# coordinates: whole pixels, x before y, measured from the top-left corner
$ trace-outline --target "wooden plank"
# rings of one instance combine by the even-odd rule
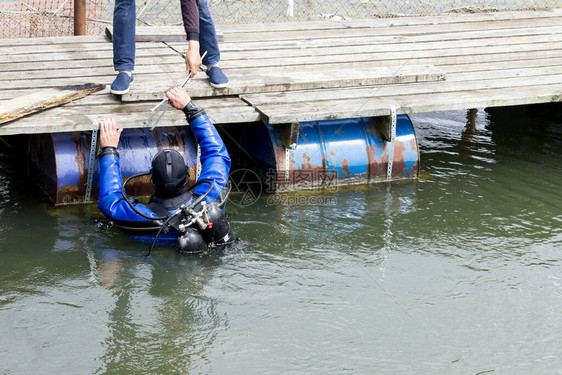
[[[96,52],[107,51],[113,51],[112,43],[104,40],[97,42],[90,42],[66,44],[40,45],[35,45],[30,51],[30,47],[26,45],[22,46],[18,46],[4,47],[0,48],[0,51],[11,56],[33,54],[51,54],[61,52],[67,53],[72,52],[81,53],[85,51],[92,51]],[[136,46],[138,50],[147,49],[158,49],[164,47],[163,43],[158,42],[142,43],[137,42]]]
[[[127,106],[132,104],[122,102],[119,97],[110,93],[108,88],[92,94],[84,98],[76,100],[64,105],[65,108],[72,107],[106,105],[114,105],[120,107],[127,108]],[[197,104],[202,101],[205,105],[205,109],[211,107],[236,107],[245,103],[237,97],[223,97],[219,98],[199,98],[193,99],[193,102]],[[151,108],[156,105],[159,101],[155,101],[153,102],[145,102],[142,104]],[[37,91],[35,89],[29,92]]]
[[[491,30],[474,31],[462,33],[446,33],[421,35],[401,36],[363,36],[343,38],[338,39],[338,46],[391,45],[391,49],[397,45],[404,44],[453,41],[460,42],[486,39],[515,38],[521,36],[536,36],[555,35],[562,32],[562,25],[557,25],[541,28],[520,28],[497,30]],[[230,43],[223,43],[220,45],[221,53],[251,51],[264,51],[284,49],[308,49],[334,46],[334,42],[332,38],[323,38],[307,39],[303,38],[298,40],[276,41],[266,41]],[[173,42],[170,46],[174,47]]]
[[[55,53],[30,53],[14,54],[16,55],[9,54],[0,48],[0,64],[10,64],[24,62],[60,61],[66,61],[79,60],[84,61],[99,60],[112,61],[113,55],[113,49],[110,48],[99,51],[92,49],[87,49],[79,51],[67,51],[63,49]],[[141,57],[178,56],[178,53],[163,44],[157,43],[152,43],[150,48],[137,48],[136,53],[137,58]]]
[[[363,53],[359,53],[347,55],[328,55],[312,58],[308,56],[295,57],[283,58],[285,57],[242,60],[221,61],[221,67],[227,70],[231,69],[250,70],[256,67],[261,67],[302,66],[321,64],[337,64],[341,65],[350,63],[367,62],[372,63],[387,60],[399,61],[403,63],[423,58],[434,58],[436,62],[432,63],[434,65],[445,64],[451,64],[446,58],[462,56],[469,60],[471,56],[477,56],[485,58],[491,55],[506,59],[512,59],[524,53],[535,53],[539,51],[545,51],[545,54],[552,56],[559,53],[561,46],[555,43],[551,44],[546,43],[544,44],[530,44],[503,46],[486,46],[478,48],[439,50],[438,55],[433,51],[408,51]],[[496,61],[493,56],[487,61]],[[453,61],[463,60],[461,59],[455,59]]]
[[[562,10],[553,8],[548,10],[536,11],[517,11],[483,12],[471,14],[456,14],[450,13],[425,17],[414,16],[408,17],[398,17],[376,18],[353,20],[331,21],[325,20],[301,22],[260,23],[256,24],[216,24],[225,34],[232,33],[256,33],[286,31],[302,31],[358,28],[387,27],[422,25],[446,24],[464,22],[475,22],[505,20],[517,20],[558,17],[562,17]]]
[[[204,96],[235,95],[246,93],[264,92],[286,90],[299,90],[323,88],[372,85],[390,83],[400,83],[445,80],[446,76],[442,71],[432,66],[409,66],[399,67],[381,67],[357,69],[344,71],[340,70],[317,70],[304,66],[301,72],[278,73],[274,71],[257,74],[252,70],[245,72],[237,79],[231,79],[229,87],[222,89],[215,89],[208,85],[194,84],[189,87],[189,91],[193,97]],[[136,85],[129,93],[122,96],[122,101],[132,101],[153,100],[160,98],[162,94],[169,86],[160,81]]]
[[[408,43],[396,44],[389,48],[385,48],[378,45],[348,46],[340,46],[322,47],[311,49],[295,49],[268,51],[267,56],[268,59],[279,58],[305,57],[314,58],[321,56],[338,55],[348,55],[372,53],[377,53],[382,51],[393,52],[407,52],[422,51],[435,54],[434,50],[447,50],[454,51],[475,50],[476,54],[483,47],[498,49],[498,52],[505,51],[511,47],[525,45],[532,45],[537,49],[555,49],[562,48],[559,43],[562,39],[562,33],[546,35],[514,38],[500,38],[473,40],[468,40],[461,43],[457,41],[442,42]],[[261,59],[265,57],[263,51],[247,51],[241,52],[221,53],[221,61],[226,62],[234,60],[242,60]]]
[[[335,32],[330,32],[323,30],[314,30],[306,32],[306,37],[310,39],[321,38],[331,38],[338,39],[344,37],[369,36],[374,36],[421,35],[445,33],[461,33],[473,31],[492,30],[496,30],[533,27],[539,28],[543,27],[560,25],[560,17],[554,18],[515,20],[488,21],[475,23],[469,22],[450,24],[440,24],[415,26],[406,26],[353,29],[342,29]],[[230,42],[269,41],[302,39],[303,35],[303,31],[280,31],[273,33],[231,33],[225,34],[225,42]]]
[[[183,26],[140,26],[136,28],[136,42],[186,42],[187,36]],[[107,26],[105,30],[105,34],[111,41],[113,36],[113,26]],[[216,34],[218,42],[222,42],[224,38],[224,34],[220,29],[216,28]]]
[[[532,86],[526,87],[524,91],[516,90],[512,88],[492,89],[485,89],[461,92],[454,95],[432,94],[425,93],[417,95],[384,97],[383,98],[375,97],[368,99],[335,100],[310,103],[309,102],[259,106],[258,110],[262,113],[263,121],[274,123],[284,123],[308,121],[315,121],[338,118],[350,118],[376,116],[386,116],[390,114],[390,107],[395,105],[398,113],[415,113],[474,108],[506,106],[529,104],[557,102],[562,101],[562,82],[561,84]]]
[[[89,84],[85,84],[80,86],[41,90],[27,95],[18,97],[11,100],[0,103],[0,124],[1,124],[50,108],[58,106],[86,96],[94,92],[105,89],[105,85]]]
[[[84,36],[54,36],[50,37],[28,38],[12,38],[0,39],[0,48],[4,47],[21,46],[27,46],[48,45],[63,44],[86,43],[95,43],[105,41],[107,42],[107,38],[103,35],[88,35]]]
[[[531,76],[519,76],[515,73],[512,77],[493,78],[491,73],[486,79],[467,77],[462,81],[449,81],[431,83],[431,87],[424,83],[397,85],[387,85],[372,87],[361,87],[334,89],[284,92],[253,94],[245,94],[240,97],[255,107],[289,103],[314,102],[355,99],[368,101],[372,98],[381,98],[393,96],[425,94],[430,90],[433,95],[442,94],[444,99],[452,93],[484,89],[510,88],[523,90],[528,86],[537,86],[546,82],[550,85],[562,83],[562,68],[558,67],[558,74],[538,74]]]
[[[45,71],[41,70],[0,72],[0,81],[26,80],[33,79],[51,79],[62,80],[73,77],[101,77],[111,76],[115,77],[117,74],[114,69],[112,64],[101,67],[82,66],[77,68],[63,67],[59,63],[57,68]],[[136,65],[134,72],[135,79],[140,75],[146,74],[173,73],[181,72],[185,70],[185,64],[182,59],[176,58],[173,63],[169,63],[145,65]]]
[[[124,106],[105,105],[85,107],[58,107],[5,124],[0,129],[0,136],[19,134],[34,134],[92,130],[93,121],[98,121],[106,117],[111,117],[115,118],[119,126],[125,128],[143,128],[142,122],[147,118],[152,106],[147,103],[137,103]],[[243,123],[259,121],[259,114],[252,108],[238,99],[240,104],[236,106],[207,105],[209,101],[203,100],[195,102],[206,109],[208,116],[214,124],[227,123]],[[168,110],[158,125],[159,127],[174,126],[186,126],[185,115],[180,111]]]
[[[142,107],[138,107],[141,112],[143,108],[146,109],[146,106],[153,107],[159,102],[155,101],[153,102],[133,103],[123,103],[117,96],[110,94],[108,89],[98,95],[91,95],[83,99],[74,101],[65,105],[65,107],[93,106],[104,105],[113,105],[122,108],[138,108],[136,107],[128,107],[131,105],[142,104]],[[205,109],[214,108],[239,107],[247,104],[237,97],[224,97],[222,98],[201,98],[193,99],[193,102]],[[147,110],[146,114],[147,118],[150,113]]]
[[[55,61],[44,61],[9,63],[0,63],[0,72],[22,72],[45,71],[64,68],[68,69],[87,68],[109,68],[113,69],[113,62],[111,57],[106,59],[75,60]],[[135,72],[137,72],[139,66],[150,66],[163,64],[165,65],[185,62],[178,54],[174,53],[166,56],[137,56],[135,60]]]

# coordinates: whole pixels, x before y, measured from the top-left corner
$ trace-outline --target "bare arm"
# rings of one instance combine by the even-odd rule
[[[180,0],[181,9],[183,22],[187,37],[188,43],[188,50],[185,57],[186,70],[187,72],[191,71],[192,77],[196,75],[202,63],[200,55],[199,34],[199,15],[198,0]]]

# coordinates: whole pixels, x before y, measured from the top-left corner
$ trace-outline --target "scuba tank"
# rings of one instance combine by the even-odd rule
[[[196,229],[192,227],[187,227],[183,232],[179,234],[176,240],[176,247],[178,251],[182,253],[195,254],[207,251],[208,247],[207,243],[200,232]]]
[[[233,242],[234,238],[228,221],[225,214],[217,201],[212,201],[206,204],[206,219],[208,220],[206,229],[202,231],[203,237],[207,243],[211,243],[217,246],[229,244]]]

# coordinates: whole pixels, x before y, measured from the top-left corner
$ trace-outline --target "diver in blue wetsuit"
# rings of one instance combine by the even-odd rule
[[[194,105],[189,96],[183,89],[176,87],[165,93],[171,105],[183,111],[201,148],[201,174],[192,192],[185,190],[188,174],[188,169],[182,155],[174,149],[163,149],[153,156],[151,171],[142,175],[150,175],[155,191],[147,205],[131,202],[124,192],[124,186],[130,180],[140,175],[132,176],[123,184],[119,163],[118,143],[122,129],[117,129],[115,120],[110,118],[102,120],[100,124],[100,186],[98,207],[103,214],[114,222],[117,227],[134,239],[143,242],[152,243],[151,250],[155,244],[162,245],[175,245],[180,252],[197,253],[219,246],[230,244],[234,239],[228,222],[224,214],[224,206],[228,192],[227,182],[230,166],[230,158],[225,146],[216,129],[207,116],[204,110]]]

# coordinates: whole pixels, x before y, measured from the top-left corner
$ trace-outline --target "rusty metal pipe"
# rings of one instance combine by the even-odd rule
[[[74,0],[74,35],[77,36],[82,35],[86,35],[86,0]]]

